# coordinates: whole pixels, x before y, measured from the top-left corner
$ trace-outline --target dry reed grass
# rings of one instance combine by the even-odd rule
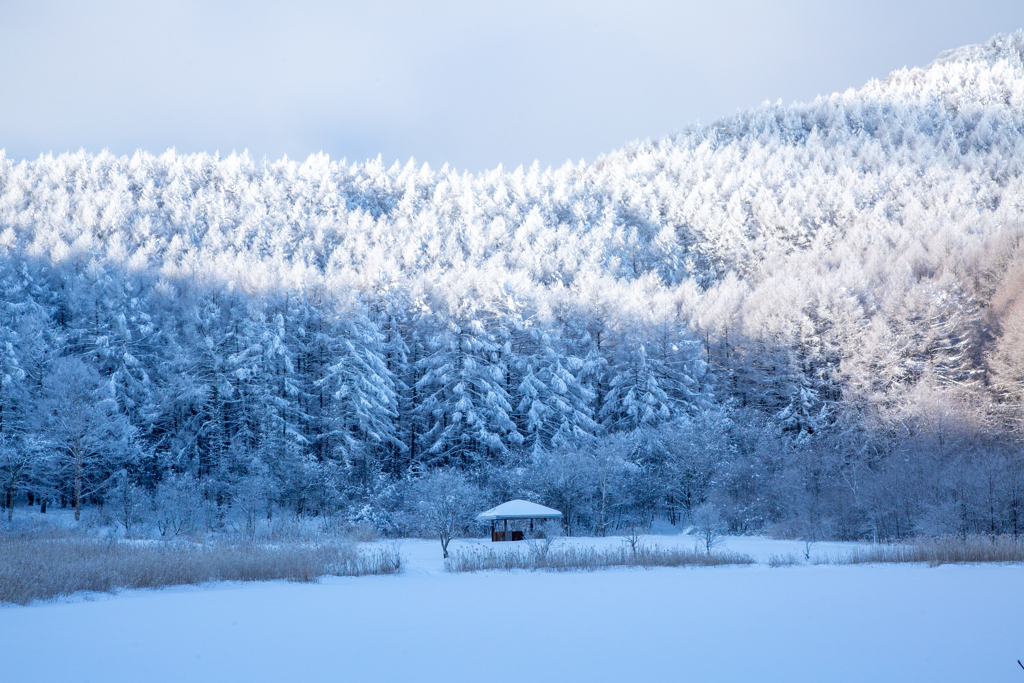
[[[532,546],[525,551],[496,552],[492,550],[456,551],[445,563],[446,570],[455,573],[495,570],[589,571],[617,567],[634,567],[651,568],[656,567],[711,566],[751,564],[755,561],[747,555],[728,552],[705,553],[687,549],[638,546],[635,550],[626,544],[621,547],[605,548]]]
[[[769,567],[774,568],[794,566],[802,564],[801,559],[794,553],[789,553],[785,554],[773,554],[769,556],[767,563]]]
[[[988,537],[972,536],[965,539],[952,537],[947,537],[932,539],[919,539],[910,543],[894,545],[878,545],[853,550],[849,555],[834,562],[842,564],[890,563],[927,563],[932,566],[947,564],[992,563],[1024,563],[1024,543],[1019,542],[1010,537],[997,537],[993,539]]]
[[[40,536],[0,532],[0,603],[23,604],[87,591],[112,592],[120,589],[151,588],[221,581],[256,581],[282,579],[304,582],[314,581],[323,575],[352,576],[398,573],[401,569],[401,557],[396,546],[384,546],[361,552],[352,543],[334,542],[315,545],[285,544],[273,546],[243,543],[129,542],[56,532]]]

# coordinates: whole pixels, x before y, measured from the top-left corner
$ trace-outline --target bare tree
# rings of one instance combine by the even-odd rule
[[[244,524],[244,533],[249,540],[255,539],[258,524],[261,517],[269,517],[271,486],[266,477],[257,474],[246,477],[237,483],[234,489],[232,501],[232,512]]]
[[[155,521],[160,535],[171,538],[194,531],[204,520],[204,501],[196,481],[186,475],[172,475],[164,478],[158,485],[155,494]]]
[[[2,487],[3,503],[7,509],[8,522],[13,519],[14,501],[16,494],[21,491],[25,481],[29,478],[37,464],[36,453],[24,444],[16,443],[5,434],[0,434],[0,487]]]
[[[631,524],[628,528],[624,541],[629,547],[634,558],[643,547],[641,529],[639,525],[635,524]]]
[[[448,558],[448,546],[452,538],[467,531],[472,525],[479,507],[479,490],[465,479],[465,475],[456,470],[437,470],[426,475],[414,485],[413,491],[416,501],[416,513],[420,527],[426,532],[437,537],[441,542],[444,558]]]
[[[715,547],[720,545],[725,528],[724,522],[716,506],[711,503],[704,503],[695,509],[691,515],[691,520],[694,532],[698,537],[706,553],[710,554]]]
[[[534,531],[529,534],[528,545],[530,553],[539,561],[543,562],[547,557],[555,543],[565,534],[561,523],[559,520],[547,520],[537,524]]]
[[[560,448],[553,451],[539,451],[534,454],[529,476],[542,498],[563,512],[563,524],[567,535],[572,536],[576,531],[577,522],[591,497],[590,493],[595,487],[594,459],[578,448]]]
[[[121,470],[113,476],[113,486],[108,490],[105,501],[115,521],[124,527],[126,537],[131,539],[133,531],[140,523],[144,522],[150,511],[151,499],[147,491],[133,482],[125,470]]]
[[[116,401],[104,393],[99,375],[94,367],[76,358],[64,358],[57,361],[44,383],[45,398],[43,402],[45,434],[44,438],[52,449],[57,471],[71,479],[73,503],[76,521],[80,520],[82,498],[96,491],[104,485],[106,478],[104,471],[109,472],[121,457],[122,463],[128,449],[130,428],[118,409]]]

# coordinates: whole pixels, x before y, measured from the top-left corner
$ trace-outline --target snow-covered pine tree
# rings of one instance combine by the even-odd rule
[[[331,446],[331,457],[345,462],[362,484],[368,484],[377,474],[385,458],[395,451],[403,451],[407,446],[397,437],[395,421],[397,417],[398,399],[394,375],[387,365],[384,335],[373,321],[363,314],[350,313],[346,318],[333,321],[331,359],[317,385],[328,389],[331,401],[326,420]]]
[[[584,363],[579,358],[559,352],[552,337],[555,331],[526,328],[525,335],[528,340],[518,350],[515,360],[521,378],[516,389],[516,411],[523,423],[524,446],[531,449],[546,448],[567,448],[594,438],[598,427],[592,416],[591,407],[594,400],[594,392],[583,377]]]
[[[510,445],[522,443],[522,438],[510,416],[512,412],[509,397],[504,387],[507,369],[498,343],[478,319],[459,320],[436,316],[433,321],[434,329],[428,341],[428,354],[418,363],[423,374],[415,386],[422,397],[419,411],[429,429],[420,436],[430,463],[467,466],[487,457],[504,453]]]

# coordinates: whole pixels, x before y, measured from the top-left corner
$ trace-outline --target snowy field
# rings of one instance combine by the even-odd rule
[[[452,575],[444,572],[438,542],[404,541],[407,570],[398,577],[331,578],[316,584],[287,583],[227,584],[125,593],[0,609],[1,680],[145,681],[151,683],[211,680],[220,682],[301,681],[924,681],[1024,681],[1017,659],[1024,658],[1024,566],[803,566],[772,569],[765,565],[695,569],[615,570],[590,573],[487,573]],[[731,537],[725,546],[765,562],[769,556],[801,551],[802,543]],[[851,546],[819,543],[813,553],[839,555]],[[694,544],[690,537],[656,536],[646,542]],[[566,543],[615,544],[622,539],[567,539]],[[453,550],[492,545],[483,541],[455,541]]]

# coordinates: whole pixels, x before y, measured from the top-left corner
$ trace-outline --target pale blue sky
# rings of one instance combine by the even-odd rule
[[[84,149],[129,154],[139,147],[157,153],[174,146],[179,152],[248,150],[255,156],[303,158],[318,150],[353,162],[382,154],[386,163],[415,159],[477,171],[503,163],[507,169],[538,159],[543,166],[593,158],[636,138],[654,138],[770,100],[799,101],[866,82],[903,66],[924,66],[942,51],[1024,27],[1024,7],[1020,0],[829,0],[674,2],[533,1],[331,2],[316,0],[221,2],[175,1],[33,2],[0,0],[0,144],[10,159],[34,158],[43,152]]]

